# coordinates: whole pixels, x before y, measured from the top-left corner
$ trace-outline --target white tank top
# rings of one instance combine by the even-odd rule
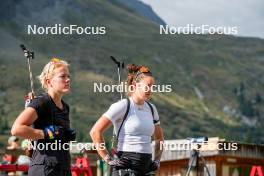
[[[134,152],[143,153],[152,153],[151,141],[151,137],[154,132],[154,128],[153,117],[149,106],[145,101],[143,105],[139,105],[135,104],[131,98],[129,98],[131,103],[130,102],[130,107],[129,112],[125,121],[120,131],[118,141],[118,146],[117,150],[120,151]],[[122,100],[117,102],[111,105],[109,109],[103,115],[113,122],[115,134],[117,134],[125,114],[127,107],[127,99]],[[153,108],[154,114],[154,120],[158,121],[154,124],[159,125],[159,118],[157,110],[155,106],[151,104]]]

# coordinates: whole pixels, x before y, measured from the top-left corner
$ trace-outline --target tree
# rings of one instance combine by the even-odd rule
[[[258,93],[257,93],[255,98],[255,102],[258,104],[262,103],[262,98],[260,94]]]

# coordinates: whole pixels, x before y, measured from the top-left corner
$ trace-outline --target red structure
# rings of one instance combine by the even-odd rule
[[[23,165],[9,164],[0,164],[0,171],[12,172],[19,171],[27,172],[29,167],[27,166],[29,165]]]
[[[251,170],[250,176],[255,176],[257,173],[257,176],[263,176],[263,174],[262,167],[260,166],[253,166]]]
[[[92,171],[90,165],[89,159],[84,157],[80,157],[76,159],[76,161],[75,165],[71,167],[72,175],[73,176],[80,176],[82,173],[85,176],[92,176]],[[27,165],[8,164],[7,164],[0,164],[0,171],[13,172],[20,171],[27,172],[29,168],[29,166]]]
[[[92,171],[90,165],[89,159],[85,157],[78,157],[77,159],[76,157],[76,162],[74,167],[71,168],[72,172],[72,176],[78,176],[82,174],[85,176],[92,176]]]

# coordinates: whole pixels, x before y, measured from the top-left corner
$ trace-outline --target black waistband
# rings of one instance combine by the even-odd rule
[[[129,155],[137,157],[135,156],[137,156],[141,158],[151,158],[152,156],[152,154],[146,153],[133,152],[119,151],[118,152],[118,156],[126,155],[130,156]]]

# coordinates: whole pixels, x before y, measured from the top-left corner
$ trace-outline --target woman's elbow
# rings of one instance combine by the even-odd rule
[[[97,133],[98,133],[96,129],[92,128],[90,131],[90,133],[89,133],[92,139],[93,141],[95,137]]]
[[[90,135],[93,141],[97,140],[101,140],[102,136],[104,132],[111,123],[111,121],[104,117],[101,117],[94,125],[90,131]]]
[[[17,125],[13,125],[11,129],[11,135],[14,136],[18,136],[19,134],[18,128]]]
[[[99,130],[95,128],[93,128],[92,130],[91,128],[90,135],[93,141],[98,141],[96,140],[100,139],[100,137],[102,134],[103,133]]]
[[[12,126],[11,131],[11,135],[16,136],[21,136],[21,132],[23,131],[23,125],[15,121]]]

